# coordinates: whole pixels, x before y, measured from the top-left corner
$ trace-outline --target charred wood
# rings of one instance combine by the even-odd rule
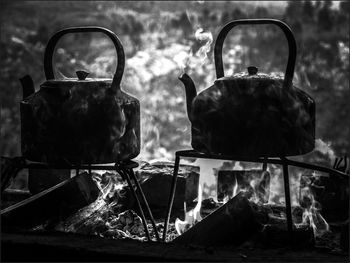
[[[243,193],[239,193],[218,209],[206,217],[173,241],[175,243],[188,244],[206,246],[218,246],[228,244],[238,245],[249,239],[252,235],[257,233],[261,229],[262,225],[258,221],[255,215],[255,213],[250,203]]]
[[[37,226],[49,222],[51,223],[60,221],[67,217],[81,208],[95,201],[99,194],[99,190],[89,174],[88,173],[84,173],[68,180],[64,181],[29,198],[24,200],[1,211],[1,218],[3,227],[9,226],[28,227],[28,228]]]
[[[170,190],[173,173],[173,163],[161,162],[162,163],[150,164],[144,164],[136,171],[136,175],[138,176],[140,183],[142,189],[150,207],[155,210],[155,216],[165,216],[165,209],[167,206],[167,200]],[[173,207],[176,209],[183,209],[184,202],[191,202],[197,197],[199,178],[199,168],[195,166],[185,165],[181,165],[179,171],[178,179]],[[128,188],[126,188],[125,196],[127,196],[129,208],[136,208],[134,202],[132,195],[129,192]]]

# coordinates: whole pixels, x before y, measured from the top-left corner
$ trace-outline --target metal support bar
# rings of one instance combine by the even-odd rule
[[[293,166],[313,170],[328,173],[332,173],[341,176],[345,178],[349,178],[350,176],[349,174],[330,168],[302,162],[291,160],[283,156],[283,160],[275,158],[268,158],[252,157],[252,158],[237,156],[231,156],[216,154],[208,154],[199,152],[192,150],[185,150],[176,152],[176,154],[182,157],[202,158],[207,159],[230,160],[249,162],[264,163],[267,159],[267,163],[274,164],[283,165],[285,162],[289,166]]]
[[[288,166],[285,162],[283,165],[283,174],[284,184],[285,196],[286,210],[287,224],[287,228],[290,235],[290,240],[292,240],[293,234],[293,228],[292,211],[290,194],[289,175]],[[281,160],[283,161],[282,157]]]
[[[89,164],[88,167],[88,174],[91,176],[92,175],[91,164]]]
[[[128,169],[132,179],[133,179],[138,191],[145,206],[147,211],[150,218],[151,223],[154,230],[157,241],[159,242],[161,241],[159,235],[155,222],[154,218],[146,198],[141,187],[141,186],[138,181],[132,169]]]
[[[262,169],[263,171],[267,171],[267,165],[268,159],[269,158],[265,157],[264,158]]]
[[[163,243],[164,241],[165,243],[167,230],[170,218],[172,207],[175,195],[176,186],[178,173],[180,160],[180,154],[177,154],[180,152],[176,152],[175,163],[174,167],[173,178],[170,193],[168,204],[167,215],[164,223],[163,238]]]
[[[151,241],[151,239],[148,228],[146,219],[143,211],[139,200],[131,182],[130,178],[127,171],[125,171],[120,167],[117,166],[115,169],[118,173],[120,173],[122,177],[126,180],[135,199],[139,210],[140,212],[142,221],[145,231],[148,241]]]
[[[266,163],[283,165],[284,162],[289,166],[293,166],[313,170],[328,173],[332,173],[341,176],[345,178],[349,178],[350,176],[349,174],[330,168],[297,161],[291,160],[286,158],[285,157],[283,161],[279,159],[273,158],[261,158],[257,157],[253,158],[249,158],[236,156],[230,156],[215,154],[211,154],[211,155],[194,151],[195,150],[185,150],[176,152],[176,154],[182,157],[203,158],[208,159],[231,160],[250,162],[263,163],[267,161]],[[90,165],[78,165],[74,164],[70,165],[64,164],[50,164],[38,162],[35,162],[23,159],[23,164],[19,164],[18,167],[22,169],[24,168],[41,169],[73,169],[88,170]],[[115,170],[114,165],[91,165],[90,170]],[[23,158],[21,157],[15,157],[11,159],[18,158]]]

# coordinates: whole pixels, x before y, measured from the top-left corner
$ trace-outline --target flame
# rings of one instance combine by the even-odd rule
[[[233,187],[232,196],[231,198],[235,197],[238,193],[238,184],[236,176],[235,178],[235,182]]]
[[[223,160],[207,159],[198,159],[192,164],[200,167],[200,172],[199,183],[202,187],[202,191],[203,199],[206,199],[211,197],[216,203],[217,201],[217,179],[215,175],[214,171],[223,165],[224,161]]]
[[[320,213],[321,207],[320,203],[315,200],[314,195],[310,187],[312,184],[312,180],[319,175],[314,172],[311,177],[303,176],[303,183],[300,187],[300,206],[303,208],[302,221],[299,225],[309,225],[312,227],[315,237],[320,237],[325,233],[329,231],[329,226],[325,219],[324,219]]]
[[[265,171],[260,172],[260,170],[259,173],[253,173],[253,175],[249,177],[251,178],[249,184],[250,189],[247,191],[250,191],[251,195],[252,196],[249,198],[249,202],[250,201],[257,204],[262,204],[267,202],[270,194],[269,190],[270,182],[270,177],[271,179],[270,173],[269,173]],[[260,176],[258,176],[259,174],[260,173]]]
[[[268,167],[268,171],[269,171],[271,175],[270,184],[270,192],[269,197],[268,204],[271,205],[279,204],[284,205],[285,203],[284,189],[283,176],[282,168],[274,165],[270,166],[272,167]],[[293,200],[292,198],[292,203],[296,204],[298,203],[293,202],[294,198]]]
[[[232,187],[232,193],[231,195],[229,194],[226,195],[223,200],[223,204],[226,204],[229,200],[237,195],[240,191],[238,191],[239,187],[238,186],[238,182],[236,177],[234,177],[234,183]]]
[[[203,194],[202,187],[203,186],[199,185],[198,190],[198,197],[197,199],[198,201],[194,209],[190,210],[191,211],[186,212],[186,201],[184,204],[185,213],[185,217],[184,221],[183,221],[178,218],[176,218],[175,223],[175,228],[178,234],[180,235],[186,231],[187,229],[191,227],[198,222],[202,220],[200,213],[202,202],[202,198]]]
[[[115,173],[115,172],[99,170],[95,170],[92,174],[92,178],[95,182],[101,193],[100,194],[99,198],[106,199],[107,197],[111,198],[114,197],[118,197],[125,184],[125,183],[122,182],[122,179],[120,175]]]

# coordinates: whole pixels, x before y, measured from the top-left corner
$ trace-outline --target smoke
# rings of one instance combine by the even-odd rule
[[[334,160],[335,158],[335,154],[333,150],[332,150],[330,146],[331,146],[330,143],[327,143],[320,139],[316,139],[315,142],[315,148],[314,150],[319,152],[329,158],[330,160]]]
[[[187,19],[191,24],[194,31],[194,37],[197,42],[193,43],[192,47],[190,49],[188,54],[177,58],[177,62],[179,66],[183,73],[190,69],[194,69],[202,66],[209,55],[207,55],[211,48],[211,45],[213,41],[213,37],[211,32],[205,30],[199,23],[198,15],[194,13],[190,13],[187,9],[186,11]],[[205,1],[199,1],[203,3]]]
[[[319,237],[329,231],[329,226],[328,224],[321,214],[322,207],[320,203],[315,199],[314,193],[311,187],[315,178],[321,175],[314,172],[311,175],[307,174],[302,175],[300,179],[299,198],[299,203],[303,210],[302,221],[300,225],[308,225],[312,227],[315,237]]]
[[[198,41],[205,42],[205,44],[201,47],[199,49],[196,53],[195,55],[200,58],[201,62],[201,66],[202,65],[207,57],[207,53],[210,51],[211,45],[213,41],[213,37],[211,32],[205,32],[203,28],[199,28],[195,33],[195,37]]]
[[[211,32],[207,32],[202,28],[198,28],[195,32],[194,34],[197,41],[199,41],[200,47],[197,51],[194,52],[194,49],[195,45],[193,46],[192,47],[188,55],[184,58],[184,62],[181,63],[180,68],[181,66],[183,72],[185,72],[189,70],[190,69],[195,69],[203,65],[208,56],[209,55],[207,55],[211,48],[211,45],[213,41],[213,37]]]

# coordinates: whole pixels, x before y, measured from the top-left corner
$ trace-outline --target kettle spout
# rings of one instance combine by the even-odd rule
[[[23,92],[23,99],[27,97],[35,92],[34,83],[32,79],[29,75],[25,75],[25,76],[19,79],[21,83]]]
[[[197,94],[194,82],[193,81],[186,73],[183,73],[179,78],[180,81],[184,84],[186,95],[187,114],[189,118],[190,121],[192,121],[191,113],[192,111],[192,103]]]

